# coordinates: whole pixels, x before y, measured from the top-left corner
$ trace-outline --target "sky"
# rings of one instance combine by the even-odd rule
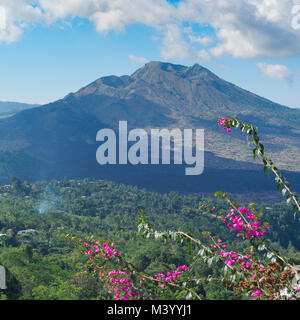
[[[0,101],[14,101],[28,103],[45,104],[62,98],[71,92],[76,91],[102,76],[131,74],[149,61],[162,61],[191,66],[197,63],[209,69],[220,77],[254,93],[284,105],[300,108],[300,0],[179,0],[175,1],[159,0],[0,0]]]

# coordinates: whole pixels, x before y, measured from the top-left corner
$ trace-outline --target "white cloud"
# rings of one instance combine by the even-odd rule
[[[193,35],[189,35],[190,42],[193,43],[199,43],[205,46],[206,46],[212,43],[213,41],[214,40],[210,37],[206,36],[202,37],[198,37]]]
[[[0,42],[4,41],[8,43],[13,42],[19,40],[22,34],[22,29],[27,26],[27,24],[35,21],[39,19],[42,15],[40,8],[32,6],[33,1],[25,0],[3,0],[0,2],[1,14],[1,19],[0,38]]]
[[[291,83],[293,80],[294,74],[289,70],[287,66],[283,65],[275,64],[275,65],[263,63],[258,63],[258,68],[259,68],[262,75],[270,78],[288,82]]]
[[[129,55],[129,59],[134,62],[138,64],[144,64],[148,62],[148,60],[144,57],[140,57],[132,55]]]
[[[27,26],[25,24],[21,28],[21,23],[43,22],[50,23],[54,22],[59,19],[66,19],[78,17],[87,19],[94,23],[97,31],[104,33],[113,30],[123,30],[127,25],[139,23],[154,27],[171,22],[174,18],[176,9],[165,0],[69,0],[1,0],[0,5],[6,13],[6,24],[7,26],[5,34],[0,34],[0,41],[12,42],[18,40],[22,33],[22,29]]]
[[[271,57],[279,57],[292,56],[300,54],[300,33],[292,27],[292,21],[293,17],[291,11],[294,4],[294,0],[192,0],[188,0],[181,3],[179,7],[181,14],[181,19],[192,21],[195,23],[208,24],[214,28],[219,42],[211,51],[213,55],[218,56],[228,54],[240,58]]]
[[[12,42],[17,40],[21,37],[23,29],[31,23],[51,23],[57,20],[71,19],[76,16],[93,22],[98,32],[106,33],[112,30],[120,31],[132,24],[143,24],[155,28],[162,36],[162,45],[161,54],[163,58],[172,59],[181,59],[197,56],[195,45],[212,46],[208,51],[200,50],[200,55],[208,54],[218,57],[224,55],[229,55],[240,58],[277,57],[295,56],[300,54],[300,32],[292,27],[293,14],[292,9],[297,2],[290,0],[182,0],[173,5],[166,0],[0,0],[0,4],[5,12],[6,28],[0,29],[0,41]],[[211,26],[214,31],[213,37],[197,33],[191,26],[197,24],[201,26]]]
[[[6,12],[5,8],[0,6],[0,30],[3,30],[1,31],[5,30],[7,25],[6,20]]]
[[[213,38],[209,36],[199,36],[195,35],[195,32],[194,32],[192,27],[184,27],[183,30],[183,32],[187,34],[190,42],[193,43],[197,43],[201,44],[205,46],[207,46],[213,42]]]
[[[160,52],[161,56],[165,59],[183,59],[188,58],[191,56],[190,51],[190,47],[188,43],[183,39],[181,29],[175,24],[167,24],[164,33],[164,37],[162,41],[163,45],[163,47]]]
[[[196,60],[203,61],[208,61],[212,58],[211,57],[208,51],[204,49],[203,49],[199,51],[198,51],[196,55]]]
[[[81,0],[38,0],[45,13],[49,19],[65,18],[69,16],[76,16],[89,19],[95,23],[96,29],[100,32],[106,32],[110,30],[121,30],[129,24],[140,23],[155,27],[160,24],[170,22],[175,14],[175,8],[166,1],[164,0]]]

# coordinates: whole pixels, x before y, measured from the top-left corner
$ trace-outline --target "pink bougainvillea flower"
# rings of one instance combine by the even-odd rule
[[[258,289],[251,294],[253,296],[260,296],[261,295],[261,291]]]

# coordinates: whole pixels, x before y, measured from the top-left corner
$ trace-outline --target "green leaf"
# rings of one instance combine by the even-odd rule
[[[226,275],[227,274],[229,269],[228,268],[226,265],[224,268],[224,275]]]
[[[277,262],[277,258],[275,257],[274,256],[271,260],[272,264],[273,263]]]
[[[192,243],[190,239],[188,237],[187,239],[187,243],[189,252],[190,251],[192,251]]]
[[[264,146],[260,143],[259,142],[259,146],[262,152],[264,152]]]
[[[249,208],[254,209],[256,208],[256,204],[254,203],[250,203],[248,206]]]
[[[270,259],[274,256],[274,253],[272,252],[268,252],[267,254],[267,258]]]
[[[186,300],[191,300],[192,298],[192,294],[193,293],[189,292],[188,293],[186,296]]]
[[[198,255],[203,256],[205,252],[205,250],[203,249],[201,249],[198,251]]]
[[[265,244],[260,244],[258,247],[259,252],[260,251],[264,251],[266,248]]]
[[[219,197],[224,195],[223,191],[219,191],[215,193],[215,197]]]
[[[256,216],[258,217],[256,218],[260,218],[259,219],[263,217],[264,215],[264,213],[263,212],[259,212]]]

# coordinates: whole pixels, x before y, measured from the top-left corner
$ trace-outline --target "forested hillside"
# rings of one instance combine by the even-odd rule
[[[0,187],[0,263],[6,267],[8,276],[7,282],[8,290],[1,291],[1,299],[110,299],[106,289],[92,274],[87,272],[84,266],[87,258],[74,249],[73,243],[63,237],[63,233],[80,237],[91,236],[115,242],[115,246],[125,254],[127,260],[132,261],[136,268],[150,275],[159,272],[165,272],[183,264],[190,265],[193,253],[184,246],[145,239],[138,235],[136,226],[138,210],[142,208],[159,230],[169,229],[189,232],[199,239],[203,238],[202,231],[209,231],[225,240],[233,242],[233,248],[239,248],[245,245],[231,235],[219,221],[200,206],[203,202],[207,203],[219,210],[227,206],[221,200],[196,196],[185,196],[177,193],[159,194],[129,186],[117,184],[103,180],[66,180],[46,182],[22,183],[14,177],[11,185]],[[300,246],[299,219],[295,220],[290,208],[284,202],[271,205],[262,202],[258,208],[266,213],[264,219],[270,223],[269,237],[277,249],[295,259],[296,263],[300,264]],[[214,282],[199,284],[199,291],[205,299],[239,299],[244,297],[234,297],[233,292]],[[191,271],[198,277],[217,276],[219,271],[216,267],[200,263]],[[179,299],[184,297],[169,287],[159,298],[164,299]]]

